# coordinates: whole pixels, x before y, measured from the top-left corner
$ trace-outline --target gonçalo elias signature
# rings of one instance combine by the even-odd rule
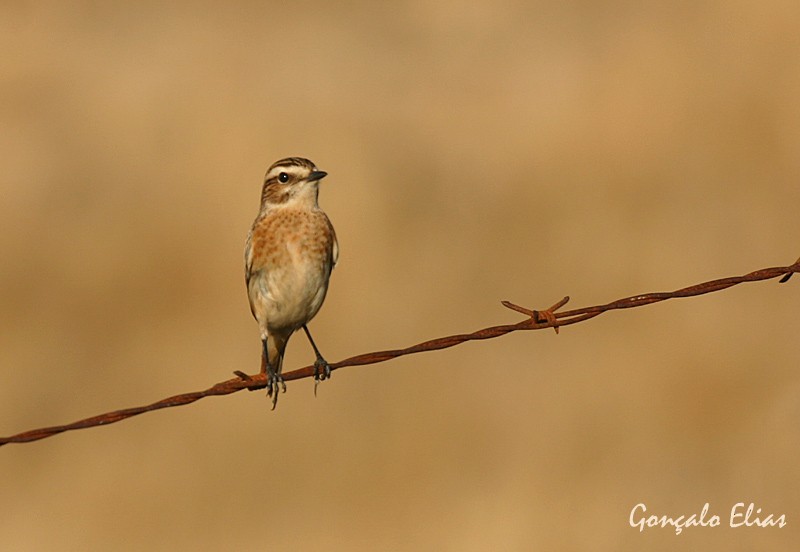
[[[632,508],[629,518],[630,527],[638,528],[641,533],[647,528],[661,528],[672,527],[677,535],[680,535],[685,528],[696,527],[710,528],[722,526],[723,518],[719,515],[710,513],[710,503],[705,503],[700,512],[687,515],[680,515],[676,517],[648,513],[645,503],[640,503]],[[774,527],[783,528],[787,524],[785,514],[776,515],[771,513],[767,513],[753,503],[738,502],[730,508],[727,516],[724,520],[730,528],[749,527],[756,527],[765,528]]]

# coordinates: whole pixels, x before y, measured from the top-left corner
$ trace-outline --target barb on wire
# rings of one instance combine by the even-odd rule
[[[551,328],[558,332],[559,328],[587,320],[607,311],[637,307],[673,298],[690,297],[718,291],[741,283],[766,280],[781,277],[780,283],[786,282],[793,273],[800,272],[800,259],[790,266],[768,268],[755,271],[745,275],[714,280],[669,292],[649,293],[627,297],[602,305],[581,308],[568,311],[556,312],[568,302],[569,297],[564,298],[548,309],[540,311],[525,308],[508,301],[502,301],[503,306],[529,317],[518,323],[488,327],[468,334],[458,334],[426,341],[403,349],[389,350],[358,355],[330,364],[331,370],[347,367],[379,363],[402,356],[452,347],[468,341],[490,339],[517,331]],[[145,406],[123,409],[80,420],[74,423],[31,430],[8,437],[0,437],[0,446],[10,443],[25,443],[49,437],[67,431],[111,424],[144,413],[166,408],[189,404],[206,397],[232,394],[244,389],[253,390],[265,388],[267,384],[265,374],[248,375],[236,370],[237,377],[219,383],[205,390],[176,395]],[[310,365],[282,375],[286,381],[314,376],[314,366]]]

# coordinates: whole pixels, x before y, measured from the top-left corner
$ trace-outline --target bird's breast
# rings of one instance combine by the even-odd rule
[[[333,237],[327,217],[322,211],[304,211],[284,209],[278,209],[273,213],[269,213],[254,225],[251,241],[253,259],[251,271],[258,280],[256,284],[257,292],[267,303],[264,310],[269,319],[269,325],[276,327],[299,327],[306,323],[317,313],[324,299],[332,266]]]

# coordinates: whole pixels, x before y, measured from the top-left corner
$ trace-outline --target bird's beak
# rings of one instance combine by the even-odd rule
[[[324,171],[314,170],[316,171],[311,172],[308,178],[309,181],[316,181],[320,180],[325,177],[328,173]]]

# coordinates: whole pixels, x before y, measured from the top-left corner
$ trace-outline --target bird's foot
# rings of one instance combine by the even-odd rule
[[[329,364],[322,356],[318,356],[314,363],[314,379],[315,383],[314,388],[314,394],[316,397],[317,387],[319,382],[331,378],[331,368]]]
[[[279,391],[286,392],[286,385],[281,375],[273,372],[269,371],[267,381],[267,396],[272,398],[272,409],[273,411],[276,407]]]

